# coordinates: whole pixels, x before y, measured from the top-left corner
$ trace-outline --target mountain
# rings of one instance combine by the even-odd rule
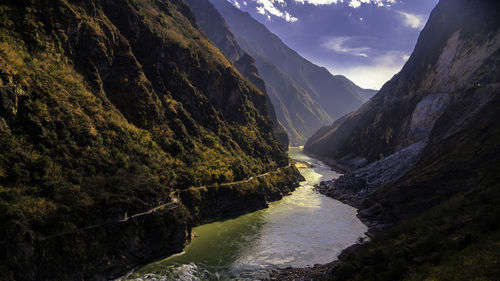
[[[399,74],[382,87],[379,93],[358,110],[343,117],[332,124],[319,130],[306,144],[305,151],[338,160],[342,164],[353,166],[356,162],[371,163],[411,145],[423,141],[432,141],[431,134],[435,125],[444,113],[463,103],[466,98],[470,98],[468,91],[479,91],[485,84],[484,80],[493,79],[486,75],[481,67],[489,62],[495,51],[494,47],[475,46],[476,54],[457,54],[459,47],[466,39],[475,43],[477,39],[472,36],[465,39],[463,33],[477,31],[483,33],[491,31],[491,27],[483,27],[484,24],[474,23],[469,29],[475,28],[475,31],[469,31],[460,25],[471,24],[454,15],[453,20],[443,21],[441,29],[431,21],[422,32],[414,52]],[[450,119],[446,130],[440,133],[440,137],[444,138],[462,129],[466,121],[472,120],[474,115],[492,96],[477,94],[469,104],[463,104],[456,119]],[[436,17],[439,9],[433,13],[432,20]],[[463,65],[468,66],[460,71],[456,70]],[[439,42],[434,42],[437,38],[445,38]],[[447,16],[453,12],[443,12]],[[493,22],[493,28],[498,23]],[[464,13],[459,11],[459,15]]]
[[[385,84],[375,96],[358,110],[344,116],[332,124],[319,130],[306,144],[304,149],[309,153],[319,155],[330,163],[344,168],[348,172],[336,181],[324,183],[318,187],[321,192],[359,208],[358,216],[370,226],[372,241],[352,247],[340,256],[341,263],[327,265],[330,280],[496,280],[500,275],[497,264],[500,236],[500,203],[498,175],[500,175],[500,125],[497,120],[500,109],[500,19],[499,1],[441,0],[432,13],[418,40],[414,52],[399,74]]]
[[[7,0],[0,5],[0,187],[0,280],[109,280],[121,276],[137,265],[181,251],[190,239],[192,226],[219,219],[223,219],[266,207],[268,201],[277,200],[294,189],[300,177],[274,135],[268,97],[236,70],[232,63],[203,35],[190,8],[182,0],[90,1],[29,1]]]
[[[274,134],[280,142],[284,150],[288,150],[289,142],[288,136],[285,130],[277,118],[274,107],[267,94],[265,83],[260,76],[257,68],[254,59],[241,48],[227,25],[225,21],[212,4],[207,0],[187,0],[186,2],[195,14],[197,24],[198,24],[207,36],[226,56],[246,78],[250,80],[266,97],[267,110],[273,124],[273,130]]]
[[[263,25],[254,19],[247,13],[241,11],[225,0],[211,0],[229,26],[240,46],[254,58],[260,74],[266,83],[267,91],[275,108],[278,119],[283,125],[289,134],[292,144],[297,145],[303,144],[318,128],[356,109],[366,100],[366,96],[374,95],[375,91],[361,89],[343,76],[333,76],[324,68],[313,64],[302,57],[286,45]]]

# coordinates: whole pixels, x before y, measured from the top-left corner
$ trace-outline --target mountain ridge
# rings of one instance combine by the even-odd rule
[[[301,145],[315,130],[361,105],[365,101],[356,91],[374,93],[374,90],[364,90],[356,86],[343,76],[334,76],[325,68],[317,66],[303,58],[296,52],[284,44],[277,36],[272,33],[262,24],[254,19],[247,13],[241,11],[226,1],[213,0],[211,1],[225,19],[242,48],[255,58],[257,66],[266,82],[268,92],[275,107],[278,118],[286,129],[294,145]],[[296,108],[292,113],[290,108]]]
[[[257,68],[255,64],[255,60],[241,48],[227,25],[225,21],[212,4],[207,0],[187,0],[186,2],[194,12],[196,17],[196,21],[208,37],[226,56],[246,78],[250,80],[260,91],[266,95],[267,110],[273,123],[273,130],[275,135],[281,143],[284,150],[288,149],[289,142],[288,137],[281,123],[278,121],[274,107],[268,96],[265,83],[260,76]]]
[[[191,238],[191,227],[202,223],[232,217],[262,208],[292,191],[300,178],[274,135],[266,95],[241,75],[226,57],[202,34],[190,9],[183,0],[89,1],[8,1],[0,4],[0,143],[3,149],[0,155],[0,250],[0,280],[94,280],[115,279],[136,266],[163,256],[180,252]],[[110,221],[120,221],[129,214],[140,214],[178,201],[178,207],[130,219],[118,224],[104,224]],[[278,172],[245,183],[238,181],[271,171]],[[220,183],[239,182],[230,188],[219,188]],[[68,233],[55,239],[42,239],[58,233]],[[191,188],[202,184],[208,185],[203,191]]]

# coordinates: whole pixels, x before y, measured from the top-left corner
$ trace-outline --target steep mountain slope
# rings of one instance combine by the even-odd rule
[[[239,60],[245,53],[245,52],[239,45],[226,23],[224,19],[217,11],[213,5],[207,0],[202,0],[198,1],[194,0],[187,0],[186,3],[188,4],[195,15],[197,23],[210,40],[223,52],[230,61],[235,62]]]
[[[0,280],[100,280],[116,278],[138,264],[180,251],[189,239],[192,225],[242,213],[266,206],[268,200],[276,200],[294,188],[297,172],[288,166],[288,159],[273,134],[265,95],[240,74],[225,57],[200,31],[188,6],[181,0],[89,1],[66,0],[54,1],[23,1],[13,0],[0,3],[0,185]],[[271,171],[268,176],[220,188],[217,183],[237,181]]]
[[[322,128],[309,140],[305,147],[306,151],[339,160],[348,165],[355,163],[349,160],[364,158],[370,163],[410,145],[428,139],[435,123],[445,111],[460,109],[460,113],[456,120],[450,119],[447,129],[441,133],[443,138],[461,129],[465,122],[469,122],[475,113],[492,98],[491,91],[487,90],[490,84],[494,84],[496,67],[495,62],[498,40],[493,32],[498,23],[493,19],[486,23],[463,21],[463,11],[449,8],[442,8],[435,11],[421,34],[414,52],[399,74],[384,86],[376,96],[358,110],[341,118],[328,127]],[[472,91],[478,93],[467,103],[463,103]],[[486,40],[484,44],[480,44],[481,39]],[[445,19],[437,18],[442,14]]]
[[[257,56],[256,58],[259,69],[266,81],[273,81],[266,85],[272,101],[277,109],[277,115],[289,134],[294,145],[303,145],[309,136],[313,134],[321,123],[327,122],[331,119],[327,113],[319,107],[317,103],[310,97],[308,93],[295,83],[289,76],[284,73],[274,64],[261,56]]]
[[[374,91],[361,89],[343,76],[333,76],[324,68],[315,65],[303,58],[287,46],[264,26],[254,19],[247,13],[241,11],[225,0],[211,0],[225,19],[242,48],[255,58],[257,66],[268,88],[268,92],[275,107],[279,119],[291,136],[291,140],[297,144],[302,142],[321,126],[327,124],[343,115],[356,109],[366,100],[365,94],[373,95]],[[294,112],[290,109],[299,109]]]
[[[211,3],[207,0],[187,0],[186,2],[195,14],[197,22],[210,40],[217,46],[245,77],[251,81],[258,89],[266,95],[267,110],[273,124],[273,130],[274,134],[280,142],[285,150],[287,150],[289,142],[288,136],[285,130],[278,120],[272,103],[267,95],[265,83],[260,76],[257,68],[254,59],[242,50],[231,31],[222,17]]]
[[[497,120],[500,109],[500,5],[497,1],[441,0],[432,13],[418,41],[414,52],[400,73],[387,83],[377,95],[359,109],[317,132],[306,144],[305,150],[333,159],[333,163],[351,167],[365,166],[359,169],[352,170],[336,181],[323,184],[319,188],[321,192],[360,208],[358,216],[370,226],[373,241],[349,249],[340,258],[341,262],[327,266],[330,280],[497,280],[500,275],[498,267],[500,232],[499,226],[500,202],[498,176],[500,172],[500,125]]]

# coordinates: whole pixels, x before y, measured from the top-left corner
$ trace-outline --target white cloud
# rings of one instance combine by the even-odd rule
[[[399,51],[388,51],[388,52],[374,59],[372,63],[368,65],[363,65],[343,67],[332,67],[331,72],[335,74],[340,74],[345,76],[361,87],[373,89],[379,89],[396,74],[399,72],[409,57],[406,53]]]
[[[331,38],[321,44],[322,47],[342,54],[346,54],[363,57],[368,57],[367,53],[372,49],[368,47],[353,47],[349,46],[349,42],[352,42],[355,37],[334,37],[336,38]]]
[[[425,23],[425,17],[421,15],[413,14],[400,11],[398,13],[402,16],[404,25],[408,27],[414,28],[417,29],[421,29],[424,27]]]

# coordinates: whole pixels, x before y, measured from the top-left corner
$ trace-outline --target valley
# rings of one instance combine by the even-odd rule
[[[209,280],[257,280],[268,277],[272,270],[289,266],[310,266],[320,263],[326,263],[335,259],[342,249],[358,241],[367,229],[356,217],[356,209],[314,192],[314,185],[321,181],[337,178],[339,175],[319,161],[304,155],[299,148],[290,148],[290,157],[310,164],[314,168],[302,168],[301,173],[305,179],[291,195],[270,204],[268,208],[233,219],[204,225],[192,229],[195,235],[192,241],[182,253],[140,268],[125,280],[188,280],[192,279]]]
[[[0,281],[201,280],[365,280],[500,280],[500,122],[500,4],[493,0],[434,0],[430,14],[417,13],[423,4],[404,1],[336,1],[142,0],[6,0],[0,3]],[[377,91],[359,87],[347,77],[310,61],[318,61],[312,54],[333,56],[355,70],[375,69],[381,72],[397,68],[398,72]],[[312,52],[298,53],[270,30],[291,27],[296,37],[286,35],[288,41]],[[405,53],[410,35],[420,33],[411,53]],[[293,40],[311,35],[320,36],[305,43]]]

